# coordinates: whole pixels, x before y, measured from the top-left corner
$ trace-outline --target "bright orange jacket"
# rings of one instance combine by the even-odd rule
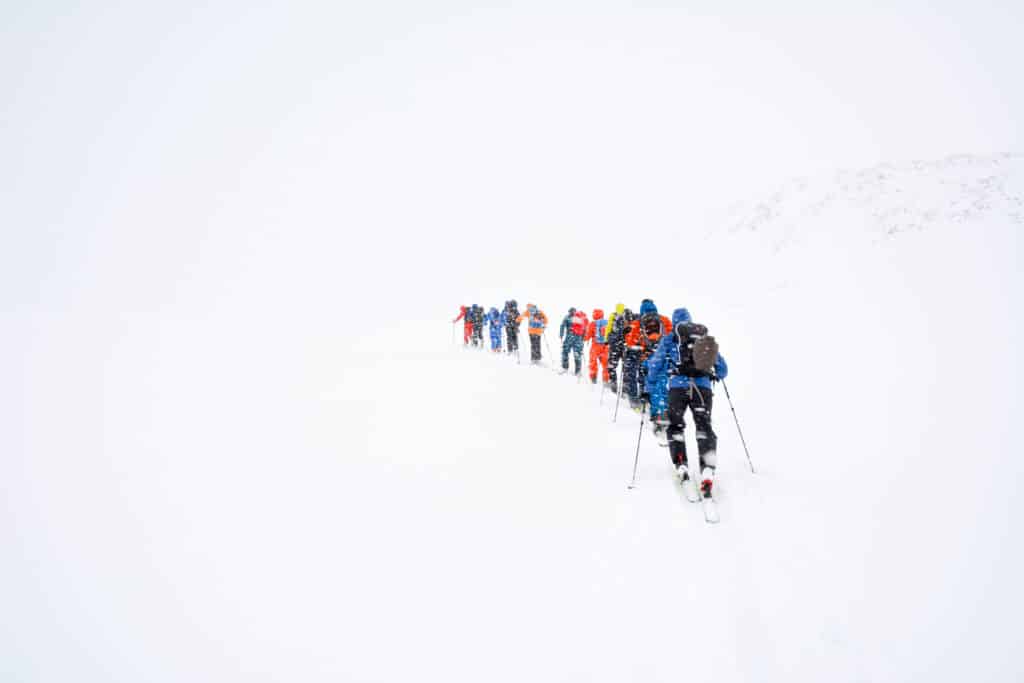
[[[603,310],[599,309],[593,309],[593,318],[588,326],[584,336],[584,343],[591,341],[595,343],[599,343],[596,338],[597,326],[601,325],[603,329],[606,322],[603,318]]]
[[[662,332],[645,335],[641,328],[639,320],[635,320],[628,324],[625,336],[625,344],[628,349],[637,350],[641,350],[641,357],[645,358],[654,351],[662,335],[669,332],[672,328],[671,321],[665,316],[659,315],[662,325]]]
[[[517,318],[517,324],[527,320],[528,324],[528,334],[538,336],[542,334],[548,323],[548,318],[541,310],[532,304],[528,304],[525,312]]]

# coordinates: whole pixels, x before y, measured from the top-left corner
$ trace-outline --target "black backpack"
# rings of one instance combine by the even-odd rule
[[[650,347],[659,340],[664,331],[662,328],[663,324],[660,316],[656,313],[646,313],[640,317],[640,329],[645,346]]]
[[[707,334],[707,328],[703,325],[691,322],[676,324],[675,333],[678,344],[678,354],[677,361],[671,369],[672,374],[691,377],[706,377],[711,376],[718,356],[718,345],[714,337]]]

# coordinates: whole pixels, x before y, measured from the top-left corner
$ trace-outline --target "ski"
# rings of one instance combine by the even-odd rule
[[[701,499],[705,521],[710,524],[715,524],[719,522],[719,517],[717,505],[713,498],[709,496],[706,496]]]
[[[691,503],[696,503],[700,501],[700,497],[695,482],[688,474],[684,475],[676,474],[676,480],[680,486],[687,501]]]
[[[652,431],[658,446],[667,448],[669,445],[667,434],[667,428],[663,425],[655,423]]]
[[[695,483],[690,478],[685,481],[681,482],[684,495],[689,503],[696,503],[700,501],[700,497],[697,491]]]

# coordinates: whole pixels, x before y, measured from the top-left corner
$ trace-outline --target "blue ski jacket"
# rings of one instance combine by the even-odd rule
[[[692,377],[669,374],[670,366],[679,364],[679,350],[674,331],[679,322],[692,322],[690,314],[686,308],[677,308],[673,313],[672,319],[673,325],[673,332],[663,336],[658,345],[656,350],[648,360],[648,373],[645,385],[646,391],[653,395],[659,388],[664,386],[666,381],[669,389],[680,387],[684,388],[689,387],[691,381],[697,386],[708,388],[713,387],[710,377]],[[728,373],[728,367],[724,358],[719,354],[716,360],[714,368],[715,376],[719,379],[725,379]]]

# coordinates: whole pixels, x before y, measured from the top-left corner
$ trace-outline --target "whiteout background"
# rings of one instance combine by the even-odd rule
[[[0,49],[5,124],[0,129],[0,372],[0,501],[0,673],[9,680],[671,680],[704,675],[719,680],[1017,680],[1015,615],[1020,613],[1019,464],[1021,172],[1020,148],[1019,11],[963,4],[838,13],[793,5],[707,9],[569,4],[508,10],[451,5],[143,7],[125,9],[37,3],[4,8]],[[665,453],[644,436],[638,491],[626,492],[638,424],[631,414],[613,426],[591,387],[448,346],[458,303],[539,302],[555,324],[568,306],[636,305],[648,295],[663,309],[685,305],[714,330],[733,369],[729,384],[761,474],[748,474],[723,395],[715,411],[722,452],[722,524],[712,529],[673,491]]]

